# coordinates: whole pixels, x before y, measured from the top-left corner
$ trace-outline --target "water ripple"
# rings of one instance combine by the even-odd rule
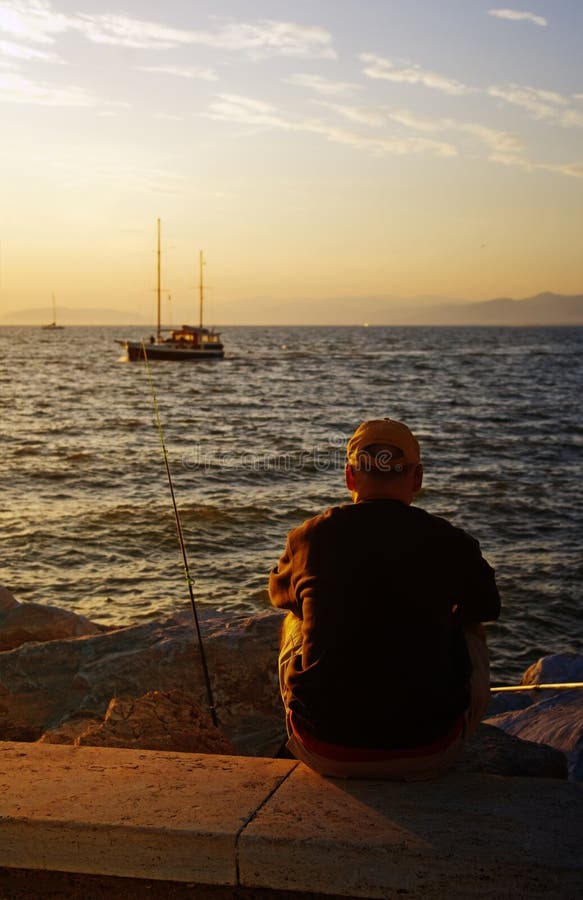
[[[504,601],[504,618],[490,628],[494,678],[514,678],[541,654],[562,650],[583,651],[582,563],[583,503],[581,491],[583,428],[579,410],[583,379],[583,328],[390,328],[224,328],[228,356],[221,364],[196,366],[156,363],[152,368],[198,601],[232,613],[265,608],[267,573],[281,553],[287,530],[319,510],[347,500],[342,471],[345,440],[361,419],[384,415],[405,419],[421,438],[427,479],[418,503],[473,532],[497,570]],[[1,471],[2,580],[20,599],[62,605],[104,622],[139,622],[189,606],[147,378],[142,365],[122,365],[113,338],[143,336],[106,328],[69,328],[50,337],[33,328],[0,328],[0,401],[3,411],[3,467]]]

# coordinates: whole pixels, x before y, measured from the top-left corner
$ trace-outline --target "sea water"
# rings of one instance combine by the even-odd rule
[[[387,416],[405,420],[421,440],[426,482],[416,503],[473,533],[496,571],[503,600],[503,617],[489,629],[494,679],[510,682],[541,655],[566,650],[583,652],[582,561],[583,328],[224,327],[225,360],[196,363],[152,362],[151,369],[198,603],[235,615],[267,608],[266,582],[291,528],[330,505],[350,501],[343,480],[344,446],[355,426],[365,418]],[[18,599],[62,606],[105,624],[134,624],[190,606],[145,364],[125,362],[114,338],[147,338],[144,328],[67,328],[60,330],[0,327],[0,391],[2,462],[0,476],[1,580]]]

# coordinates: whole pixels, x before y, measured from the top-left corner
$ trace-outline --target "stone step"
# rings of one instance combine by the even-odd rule
[[[583,786],[554,779],[505,778],[491,775],[453,773],[433,782],[405,783],[324,779],[295,761],[42,744],[0,743],[0,868],[31,872],[31,897],[43,895],[34,893],[34,872],[58,872],[230,888],[230,897],[251,896],[254,890],[271,892],[270,896],[286,896],[286,892],[335,897],[394,898],[513,898],[578,900],[583,894]]]

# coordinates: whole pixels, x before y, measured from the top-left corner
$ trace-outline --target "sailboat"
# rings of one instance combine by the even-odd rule
[[[125,348],[129,360],[134,361],[145,358],[156,360],[189,361],[224,358],[224,349],[219,332],[203,326],[203,310],[204,292],[203,273],[204,263],[202,250],[199,255],[200,278],[199,283],[199,326],[184,325],[176,329],[162,329],[161,324],[161,260],[160,237],[160,218],[157,223],[157,328],[156,335],[151,335],[148,341],[136,341],[116,339],[116,342]],[[170,332],[168,337],[163,336],[163,332]]]
[[[43,329],[48,330],[58,330],[63,329],[64,326],[58,325],[56,321],[56,308],[55,295],[53,292],[52,297],[53,319],[51,323],[42,326]]]

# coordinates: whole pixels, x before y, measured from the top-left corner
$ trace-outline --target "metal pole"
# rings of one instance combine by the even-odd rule
[[[583,682],[572,682],[570,683],[540,683],[524,685],[502,686],[490,686],[490,692],[530,691],[547,690],[567,690],[577,688],[583,688]]]
[[[200,328],[204,327],[203,326],[203,264],[203,253],[201,249],[199,256],[199,270],[200,274],[199,287],[199,312]]]
[[[160,341],[161,337],[161,259],[160,236],[160,220],[158,217],[157,222],[157,340]]]

